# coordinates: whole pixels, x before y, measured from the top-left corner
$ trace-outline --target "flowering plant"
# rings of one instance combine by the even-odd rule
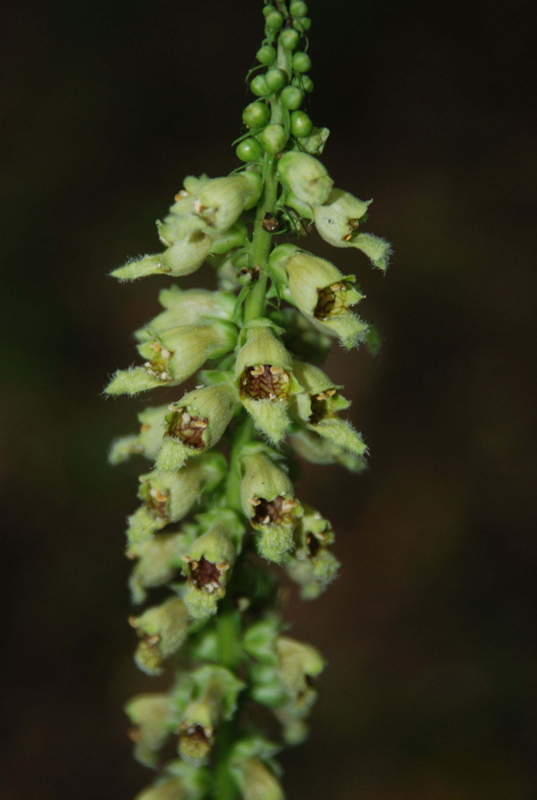
[[[197,800],[209,796],[218,800],[277,800],[283,797],[275,755],[279,747],[245,719],[247,706],[256,702],[270,709],[281,725],[283,743],[294,746],[307,736],[306,720],[317,695],[315,681],[325,664],[316,648],[285,635],[276,575],[265,568],[264,560],[281,566],[307,601],[317,598],[337,575],[339,564],[331,549],[335,538],[329,521],[297,495],[290,471],[295,456],[320,464],[338,463],[358,473],[365,465],[366,447],[359,433],[339,414],[351,404],[318,365],[335,339],[347,350],[369,340],[369,328],[353,310],[362,298],[354,278],[296,244],[314,230],[334,247],[360,249],[378,269],[386,270],[391,247],[383,240],[362,230],[370,204],[336,188],[319,158],[330,131],[316,127],[301,108],[312,89],[307,33],[311,24],[304,1],[264,3],[265,35],[249,85],[256,98],[242,112],[246,131],[235,148],[241,165],[225,178],[187,177],[166,218],[157,225],[164,252],[135,259],[112,273],[121,282],[153,275],[180,277],[210,264],[220,287],[214,291],[168,287],[160,290],[161,313],[135,333],[142,364],[115,373],[105,391],[108,395],[133,394],[164,387],[172,389],[172,401],[140,413],[138,433],[115,440],[109,458],[114,465],[138,453],[152,464],[140,477],[139,506],[127,520],[128,556],[135,562],[130,582],[133,604],[143,606],[152,588],[167,586],[166,601],[147,607],[129,620],[138,636],[135,663],[149,675],[160,675],[169,664],[176,673],[169,691],[138,695],[127,704],[136,759],[160,772],[154,782],[137,800]],[[170,738],[176,739],[176,756],[166,762],[160,754]],[[178,398],[175,388],[195,375],[195,388]]]

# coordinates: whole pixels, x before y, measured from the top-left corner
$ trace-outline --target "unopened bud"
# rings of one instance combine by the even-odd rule
[[[261,533],[258,543],[259,553],[269,560],[280,563],[285,555],[293,546],[293,531],[297,519],[302,513],[301,507],[294,495],[293,485],[287,475],[280,469],[263,452],[244,452],[242,457],[243,477],[241,484],[241,501],[244,513],[248,517],[253,528]]]
[[[166,419],[166,430],[158,456],[156,467],[160,470],[177,470],[190,457],[213,447],[217,444],[240,405],[238,394],[235,386],[230,383],[218,383],[213,386],[197,389],[184,396],[182,400],[172,405]]]
[[[160,675],[163,670],[163,661],[178,650],[186,639],[188,624],[188,610],[182,599],[175,598],[159,606],[151,607],[140,616],[131,619],[131,623],[141,638],[135,656],[136,665],[143,671],[151,675]]]
[[[333,182],[323,164],[315,158],[307,153],[296,151],[289,151],[282,156],[278,163],[278,172],[283,183],[299,201],[313,207],[324,203],[329,197]]]

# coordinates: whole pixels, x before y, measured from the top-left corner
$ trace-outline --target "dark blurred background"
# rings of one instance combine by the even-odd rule
[[[316,643],[329,658],[308,744],[283,756],[289,799],[365,800],[533,800],[537,795],[537,702],[535,482],[536,470],[531,398],[535,380],[535,223],[537,156],[531,36],[537,22],[531,3],[452,2],[448,5],[340,0],[311,2],[314,93],[308,109],[316,122],[333,130],[323,158],[337,184],[365,199],[374,197],[369,229],[393,241],[396,255],[387,275],[373,274],[361,253],[331,252],[344,271],[356,270],[367,295],[362,315],[380,325],[384,342],[380,356],[333,353],[327,367],[354,400],[352,416],[372,450],[371,469],[358,479],[336,468],[305,468],[300,493],[334,521],[343,568],[340,580],[317,602],[303,606],[293,595],[286,613],[296,636]],[[140,463],[114,470],[105,464],[109,439],[131,430],[145,400],[105,402],[99,394],[110,373],[135,359],[130,332],[156,313],[159,278],[121,287],[105,275],[128,257],[159,249],[153,221],[165,213],[185,174],[223,175],[238,164],[229,144],[239,134],[241,110],[248,98],[243,81],[262,36],[260,1],[186,2],[33,0],[4,7],[1,51],[3,286],[0,475],[4,491],[2,570],[3,610],[4,767],[1,800],[129,800],[151,776],[132,760],[121,704],[149,683],[132,665],[133,635],[125,620],[129,610],[123,517],[132,510]],[[211,277],[207,267],[184,282],[192,286]]]

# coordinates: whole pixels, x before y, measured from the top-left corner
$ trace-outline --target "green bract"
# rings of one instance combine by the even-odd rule
[[[108,396],[161,390],[153,404],[138,413],[138,425],[112,443],[108,460],[115,466],[138,454],[149,461],[139,479],[138,504],[127,519],[127,556],[133,563],[129,586],[136,613],[130,620],[138,638],[134,662],[148,675],[170,674],[170,686],[134,697],[126,706],[135,759],[160,773],[136,800],[284,800],[276,754],[281,745],[304,742],[324,660],[315,648],[287,636],[276,564],[284,571],[304,601],[319,598],[338,574],[334,530],[322,513],[299,501],[293,480],[299,459],[359,472],[366,467],[367,447],[347,415],[351,403],[320,366],[336,337],[347,350],[365,340],[369,347],[380,338],[352,310],[363,297],[353,274],[299,246],[314,229],[330,246],[362,250],[376,267],[385,271],[391,250],[387,242],[364,229],[371,204],[337,188],[320,158],[330,133],[300,109],[313,84],[309,77],[308,6],[300,0],[262,4],[266,33],[247,81],[256,99],[242,113],[243,130],[229,174],[216,178],[187,176],[164,218],[156,224],[163,252],[132,259],[111,274],[123,282],[158,274],[180,279],[159,290],[160,312],[134,332],[140,362],[115,373],[104,391]],[[279,723],[279,745],[253,730],[243,709],[254,702],[267,707]],[[205,264],[202,289],[181,280]]]

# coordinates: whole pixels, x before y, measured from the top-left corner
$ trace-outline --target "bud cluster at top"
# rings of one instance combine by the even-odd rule
[[[335,538],[331,523],[301,496],[293,479],[298,460],[339,465],[356,472],[363,469],[368,449],[344,413],[351,404],[319,365],[334,340],[347,350],[374,339],[368,325],[354,311],[363,296],[354,278],[299,244],[314,232],[334,247],[359,249],[381,271],[387,267],[391,247],[382,239],[364,230],[370,203],[336,187],[320,159],[329,131],[315,126],[303,108],[313,88],[307,34],[311,26],[306,3],[281,1],[264,5],[265,37],[247,81],[255,99],[243,110],[244,133],[235,145],[241,165],[225,177],[187,177],[164,219],[156,224],[163,251],[130,261],[111,274],[123,282],[156,275],[181,278],[206,265],[215,272],[215,290],[182,288],[178,282],[160,290],[160,312],[135,332],[139,363],[114,374],[105,390],[108,395],[132,395],[163,388],[160,403],[138,413],[139,430],[114,441],[109,462],[116,464],[138,454],[149,462],[139,479],[138,505],[127,519],[127,555],[134,563],[129,589],[138,612],[129,619],[137,637],[135,663],[150,676],[162,674],[168,665],[177,670],[171,690],[136,696],[127,706],[136,759],[160,772],[155,782],[137,800],[181,800],[185,798],[280,800],[283,796],[275,754],[279,748],[250,724],[243,724],[241,710],[250,702],[268,707],[281,725],[281,741],[295,745],[307,736],[306,720],[317,695],[315,682],[325,663],[317,650],[284,634],[277,579],[262,562],[279,564],[307,601],[318,597],[336,576],[340,565],[331,549]],[[167,586],[163,602],[146,606],[150,591]],[[165,762],[161,752],[173,739],[177,756]]]

